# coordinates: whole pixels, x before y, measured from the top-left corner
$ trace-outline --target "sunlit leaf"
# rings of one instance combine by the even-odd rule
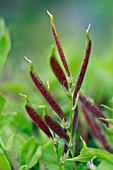
[[[0,113],[1,113],[6,103],[6,99],[3,97],[1,93],[0,94]]]
[[[11,167],[7,159],[1,149],[0,152],[0,170],[11,170]]]
[[[87,162],[94,158],[95,157],[99,158],[105,161],[106,162],[107,162],[113,165],[113,155],[103,150],[92,148],[83,148],[80,153],[80,155],[74,158],[68,159],[66,160],[71,161],[76,161],[83,162]]]
[[[3,18],[1,18],[0,21],[0,69],[2,67],[5,61],[11,47],[11,42],[9,32],[5,25]]]
[[[38,161],[41,155],[41,149],[42,148],[38,147],[38,145],[34,137],[31,137],[25,144],[23,147],[21,154],[21,164],[22,166],[26,165],[26,170],[32,168]]]

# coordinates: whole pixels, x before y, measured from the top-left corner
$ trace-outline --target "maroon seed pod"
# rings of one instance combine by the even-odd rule
[[[101,127],[97,121],[96,121],[95,117],[90,117],[90,116],[84,106],[81,106],[83,112],[87,122],[88,122],[88,124],[91,130],[94,135],[103,145],[106,150],[107,151],[111,153],[113,153],[113,152],[110,146],[109,145],[104,133]]]
[[[47,89],[43,83],[38,75],[34,69],[33,65],[31,60],[29,60],[26,58],[30,63],[30,75],[34,83],[42,95],[49,104],[60,118],[62,120],[66,122],[66,118],[61,108],[53,97]]]
[[[56,77],[62,86],[66,88],[67,91],[68,89],[68,85],[65,74],[64,73],[59,63],[54,54],[54,46],[52,46],[52,51],[50,59],[50,64],[53,71]]]
[[[97,134],[96,127],[94,125],[95,118],[93,117],[92,119],[91,117],[88,113],[84,106],[82,105],[81,104],[81,108],[85,118],[94,136],[99,139],[100,138],[98,132]]]
[[[79,98],[83,105],[92,113],[98,118],[105,118],[105,116],[103,114],[96,105],[95,105],[89,100],[84,96],[82,95],[81,94]],[[108,126],[108,123],[104,121],[100,120],[107,126]]]
[[[76,108],[74,112],[73,122],[72,127],[72,136],[74,137],[75,130],[77,125],[78,117],[78,106],[76,106]]]
[[[90,24],[88,28],[86,31],[86,50],[84,58],[80,71],[79,75],[77,79],[76,87],[74,91],[73,100],[73,105],[75,105],[75,102],[80,89],[85,75],[89,60],[90,56],[91,48],[91,44],[92,44],[90,39],[88,31],[90,26]]]
[[[53,15],[49,13],[51,12],[47,11],[48,15],[50,16],[52,28],[52,32],[54,37],[54,41],[55,40],[58,51],[63,65],[67,74],[68,77],[70,77],[70,74],[69,69],[67,64],[66,59],[64,55],[63,50],[60,43],[56,30],[55,26],[54,21]]]
[[[36,125],[50,138],[54,138],[53,137],[50,131],[47,126],[44,122],[40,116],[40,115],[37,114],[37,113],[30,103],[27,97],[28,96],[23,95],[26,99],[26,101],[25,108],[27,112]]]
[[[44,117],[47,124],[53,132],[57,134],[59,136],[64,139],[69,143],[69,137],[65,132],[61,126],[49,116],[45,115],[47,116]]]

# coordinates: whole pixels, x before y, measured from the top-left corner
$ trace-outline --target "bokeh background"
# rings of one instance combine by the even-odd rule
[[[109,101],[113,95],[113,26],[113,9],[112,11],[113,4],[112,0],[107,1],[103,0],[96,1],[84,0],[79,1],[77,0],[52,0],[17,0],[19,1],[11,0],[0,0],[0,17],[3,17],[10,32],[11,37],[12,47],[4,67],[0,72],[1,77],[0,80],[0,90],[9,100],[8,108],[13,110],[16,102],[18,106],[18,100],[20,103],[21,98],[18,93],[20,92],[28,95],[34,104],[43,103],[42,98],[34,86],[29,76],[29,63],[23,58],[26,56],[33,61],[35,67],[40,76],[45,84],[48,79],[50,83],[51,89],[53,94],[60,102],[65,101],[65,95],[63,91],[52,72],[49,65],[49,57],[51,46],[54,42],[54,40],[51,31],[50,19],[46,12],[48,9],[54,16],[57,30],[69,67],[74,79],[74,83],[76,83],[76,80],[84,54],[85,48],[85,31],[90,23],[91,24],[90,33],[92,41],[92,48],[91,57],[85,78],[82,88],[82,91],[87,95],[93,98],[97,104],[101,103],[111,105]],[[56,54],[59,59],[59,56],[56,48]]]

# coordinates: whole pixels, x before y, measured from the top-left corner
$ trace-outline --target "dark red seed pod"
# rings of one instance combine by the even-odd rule
[[[30,63],[30,75],[34,83],[42,95],[53,109],[60,118],[62,120],[66,122],[66,118],[61,108],[58,104],[54,98],[50,93],[45,86],[36,72],[34,68],[31,60],[29,60],[26,58]]]
[[[74,136],[75,130],[77,125],[78,117],[78,106],[76,106],[76,108],[74,112],[73,122],[72,127],[72,136]]]
[[[60,65],[53,52],[52,53],[50,59],[50,64],[53,71],[56,77],[62,86],[66,88],[67,91],[68,89],[68,85],[65,74],[64,73]]]
[[[60,43],[56,30],[55,26],[54,21],[53,15],[49,13],[49,11],[46,12],[49,14],[51,21],[52,27],[52,31],[54,38],[54,39],[56,43],[57,48],[60,56],[61,60],[66,72],[68,77],[70,77],[70,74],[69,69],[67,64],[66,59],[64,55],[63,50]]]
[[[59,136],[64,139],[68,142],[69,142],[69,137],[65,132],[61,126],[49,116],[46,115],[45,118],[45,120],[47,124],[53,132],[57,134]]]
[[[88,113],[84,106],[82,105],[81,104],[81,108],[85,118],[94,136],[99,139],[100,138],[99,135],[96,130],[96,126],[95,128],[94,123],[95,120],[94,115],[92,119],[91,117]]]
[[[88,124],[92,132],[97,139],[102,143],[104,147],[108,152],[113,153],[113,151],[109,145],[109,144],[102,129],[100,125],[96,120],[94,116],[92,117],[90,116],[84,106],[81,106],[83,112],[87,122],[88,122]]]
[[[26,97],[26,103],[25,108],[27,112],[36,125],[50,138],[54,138],[53,137],[50,131],[47,126],[42,119],[37,113],[34,109]]]
[[[82,85],[83,80],[85,75],[89,60],[90,56],[91,48],[91,43],[92,45],[90,38],[89,37],[88,28],[86,31],[86,50],[84,58],[80,71],[79,75],[77,79],[76,87],[74,91],[73,100],[73,105],[75,105],[75,102],[80,89]]]
[[[81,94],[79,98],[83,105],[92,113],[98,118],[105,118],[105,116],[103,114],[96,105],[95,105],[89,100],[84,96],[82,95]],[[107,126],[108,126],[108,123],[104,121],[100,120]]]

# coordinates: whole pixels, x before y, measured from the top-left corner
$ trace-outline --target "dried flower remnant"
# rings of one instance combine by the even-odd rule
[[[95,105],[89,100],[84,96],[82,95],[80,95],[79,99],[80,97],[80,100],[85,107],[98,118],[105,118],[105,116],[103,114],[96,105]],[[107,126],[108,126],[108,123],[102,120],[103,123]]]
[[[54,51],[54,46],[52,46],[52,50],[50,58],[50,64],[53,71],[56,77],[62,86],[65,87],[66,90],[68,90],[68,85],[65,74],[64,73],[58,61],[55,56]]]
[[[69,137],[60,125],[49,116],[46,115],[45,118],[45,120],[47,124],[53,132],[57,134],[59,136],[64,139],[69,143]]]
[[[53,137],[50,131],[47,126],[42,119],[38,113],[37,115],[37,113],[30,103],[27,97],[27,96],[20,94],[21,95],[25,97],[26,101],[25,108],[27,112],[36,125],[50,138],[54,138]]]
[[[61,108],[56,101],[49,92],[45,86],[42,82],[40,78],[36,72],[34,68],[31,60],[29,60],[26,58],[29,62],[30,64],[30,75],[34,83],[42,95],[53,109],[56,113],[61,119],[62,120],[66,122],[66,118]]]
[[[69,69],[67,63],[66,59],[64,55],[63,50],[60,43],[56,30],[56,28],[54,22],[54,18],[52,14],[48,11],[47,12],[49,16],[50,16],[52,28],[52,32],[54,37],[54,41],[55,40],[58,51],[63,65],[67,74],[68,77],[71,77]]]
[[[86,50],[82,65],[80,71],[77,81],[75,91],[74,89],[73,102],[73,107],[75,104],[75,102],[80,89],[85,75],[89,60],[90,56],[91,48],[92,43],[89,36],[89,31],[88,33],[90,26],[90,24],[88,28],[86,31]]]

